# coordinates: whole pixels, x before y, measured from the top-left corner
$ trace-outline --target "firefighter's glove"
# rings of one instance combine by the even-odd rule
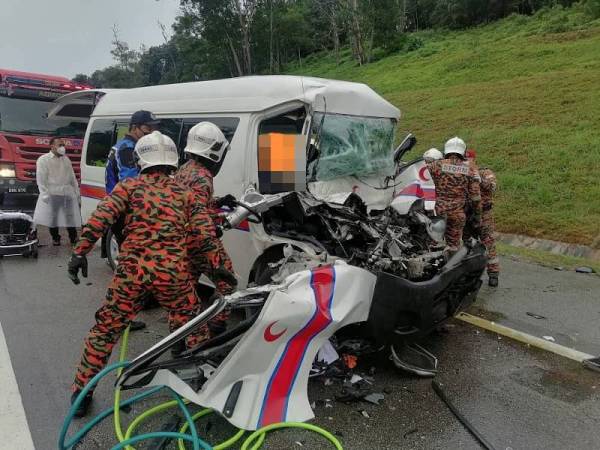
[[[229,194],[219,198],[215,201],[218,208],[222,208],[223,206],[227,206],[227,207],[232,209],[236,207],[237,205],[236,199],[233,195]]]
[[[68,275],[72,282],[77,285],[80,284],[80,280],[78,276],[80,270],[83,277],[87,279],[88,273],[88,264],[87,259],[85,255],[78,255],[74,253],[71,258],[68,264]]]
[[[216,284],[221,281],[226,283],[234,289],[237,285],[237,279],[233,273],[223,268],[220,268],[213,271],[212,281]]]

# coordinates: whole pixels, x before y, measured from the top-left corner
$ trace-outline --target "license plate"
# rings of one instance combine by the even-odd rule
[[[26,193],[26,188],[24,187],[9,187],[8,189],[8,193]]]

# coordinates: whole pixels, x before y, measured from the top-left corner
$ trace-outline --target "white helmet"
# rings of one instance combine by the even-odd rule
[[[458,137],[453,137],[446,142],[444,148],[444,156],[453,153],[458,154],[464,157],[466,149],[466,145],[464,141]]]
[[[432,148],[428,150],[423,154],[423,158],[427,161],[430,161],[442,159],[443,157],[442,153],[437,149],[436,148]]]
[[[176,145],[171,138],[157,131],[153,132],[140,138],[136,143],[134,151],[141,172],[151,167],[158,166],[171,166],[177,169],[178,165],[179,157]]]
[[[187,143],[184,152],[205,158],[215,163],[220,163],[224,157],[229,146],[229,143],[218,126],[210,122],[200,122],[191,128],[188,134]]]

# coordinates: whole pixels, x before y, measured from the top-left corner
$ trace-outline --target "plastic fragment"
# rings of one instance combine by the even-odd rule
[[[373,393],[364,397],[364,400],[373,404],[378,405],[379,405],[381,401],[385,399],[385,395],[381,393]]]
[[[547,317],[543,316],[530,312],[526,312],[527,315],[536,319],[547,319]]]

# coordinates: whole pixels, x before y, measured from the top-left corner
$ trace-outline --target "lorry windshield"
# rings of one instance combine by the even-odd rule
[[[312,122],[312,141],[317,143],[318,148],[310,149],[307,162],[308,178],[312,181],[325,181],[348,176],[362,176],[379,174],[383,176],[391,175],[394,171],[393,152],[393,142],[395,127],[395,120],[387,118],[375,118],[322,113],[315,113]]]
[[[70,137],[83,138],[86,128],[86,124],[66,119],[53,119],[51,120],[46,117],[47,112],[55,105],[52,102],[29,99],[24,99],[4,96],[0,94],[0,131],[24,135],[48,135]]]

